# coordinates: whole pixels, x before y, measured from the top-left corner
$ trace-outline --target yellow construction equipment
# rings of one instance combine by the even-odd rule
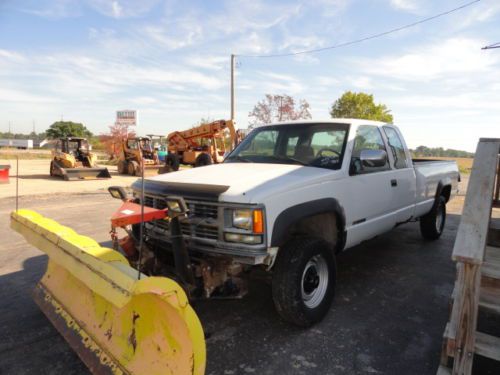
[[[153,147],[150,138],[146,137],[136,137],[134,138],[127,138],[122,140],[120,147],[120,154],[117,168],[119,174],[127,174],[135,176],[141,176],[141,169],[144,165],[145,172],[149,170],[154,170],[156,171],[162,166],[156,151]]]
[[[71,180],[98,178],[112,178],[106,167],[98,167],[96,155],[91,153],[89,144],[87,139],[78,137],[65,137],[56,141],[56,146],[53,152],[53,159],[50,165],[50,176],[62,176],[66,181]]]
[[[219,120],[209,123],[204,123],[200,125],[184,131],[176,131],[171,133],[167,136],[168,154],[165,159],[167,168],[175,171],[179,169],[179,164],[185,164],[197,167],[222,162],[226,153],[231,150],[237,142],[237,134],[232,120]],[[229,133],[230,148],[226,148],[225,140],[226,136],[226,129]]]
[[[183,288],[176,282],[166,277],[146,276],[131,268],[126,258],[117,251],[102,247],[92,239],[78,234],[73,230],[30,210],[20,210],[11,214],[11,228],[23,235],[28,242],[49,255],[48,269],[34,290],[35,300],[45,314],[94,374],[173,374],[177,375],[192,374],[201,375],[205,372],[206,356],[204,334],[199,319],[189,303]]]

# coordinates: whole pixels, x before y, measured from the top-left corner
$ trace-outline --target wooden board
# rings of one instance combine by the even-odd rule
[[[490,219],[494,186],[497,167],[497,160],[500,147],[500,139],[479,142],[475,156],[472,172],[470,178],[462,216],[455,243],[452,256],[453,260],[473,264],[481,264],[484,258],[484,254]]]
[[[498,361],[500,361],[500,338],[496,337],[480,332],[476,332],[476,344],[475,346],[476,354]]]

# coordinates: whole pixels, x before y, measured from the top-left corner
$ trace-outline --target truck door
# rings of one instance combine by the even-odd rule
[[[370,167],[362,165],[360,155],[363,150],[380,150],[387,151],[380,129],[376,126],[368,125],[360,125],[357,130],[354,141],[349,170],[349,177],[346,181],[349,192],[346,201],[348,206],[346,210],[346,225],[348,233],[346,246],[351,246],[389,230],[395,225],[395,219],[392,209],[393,194],[390,180],[394,180],[394,173],[390,166],[388,157],[384,166]]]
[[[391,126],[383,126],[383,131],[386,137],[390,155],[391,165],[393,169],[393,177],[391,180],[391,191],[392,195],[391,204],[391,208],[395,213],[397,223],[405,222],[411,218],[414,214],[416,195],[416,178],[415,173],[406,151],[407,150],[397,129]]]

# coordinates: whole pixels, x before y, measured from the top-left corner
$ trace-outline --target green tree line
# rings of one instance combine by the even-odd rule
[[[475,154],[466,151],[451,149],[445,149],[441,147],[434,148],[430,148],[425,146],[419,146],[415,149],[410,149],[413,156],[417,158],[420,157],[438,157],[469,158],[473,158]]]

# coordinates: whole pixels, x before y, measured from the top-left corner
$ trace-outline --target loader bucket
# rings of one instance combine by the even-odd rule
[[[190,305],[183,289],[173,280],[163,277],[148,277],[144,275],[138,280],[138,272],[130,267],[125,257],[115,250],[101,247],[91,238],[79,235],[71,229],[30,210],[20,210],[11,214],[11,228],[23,235],[27,241],[47,254],[49,258],[47,271],[35,288],[34,299],[48,318],[94,374],[172,374],[179,375],[190,374],[203,375],[205,370],[206,356],[204,334],[200,321]]]
[[[73,180],[87,179],[108,178],[112,178],[107,168],[103,167],[104,168],[89,168],[83,167],[85,168],[61,168],[61,172],[64,180],[68,181]]]

